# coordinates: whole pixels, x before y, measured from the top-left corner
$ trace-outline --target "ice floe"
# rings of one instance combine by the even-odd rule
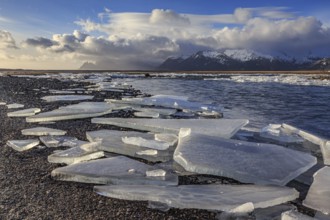
[[[240,207],[246,207],[245,212],[250,212],[255,208],[264,208],[284,203],[296,199],[300,194],[294,189],[285,187],[269,186],[241,185],[192,185],[170,186],[164,187],[160,186],[128,185],[116,185],[114,186],[95,186],[94,189],[97,193],[101,195],[119,199],[148,201],[161,203],[174,208],[192,208],[216,211],[237,212],[244,212]]]
[[[291,210],[289,211],[283,212],[281,216],[281,220],[318,220],[314,218],[303,214],[298,212],[299,211]]]
[[[237,180],[241,182],[260,184],[267,184],[284,185],[304,172],[317,163],[316,158],[310,155],[275,145],[232,140],[197,134],[199,135],[191,135],[180,139],[179,143],[174,153],[174,160],[188,171],[203,174],[208,174],[229,177]]]
[[[195,134],[202,134],[221,137],[228,138],[232,137],[239,129],[248,123],[248,120],[240,119],[221,119],[217,120],[207,119],[143,119],[121,118],[93,118],[92,123],[106,124],[113,125],[120,127],[130,128],[134,129],[154,132],[161,133],[170,133],[179,134],[181,128],[187,128],[191,129],[191,132]]]
[[[22,104],[14,103],[12,104],[8,104],[6,105],[8,109],[14,109],[18,108],[22,108],[25,106]]]
[[[122,156],[118,156],[116,157],[102,159],[80,163],[75,164],[53,170],[51,174],[54,179],[66,181],[71,181],[88,183],[101,184],[146,184],[169,185],[178,185],[178,177],[168,171],[165,176],[147,176],[146,173],[148,171],[157,169],[157,167],[145,164],[141,162]]]
[[[40,112],[42,110],[39,108],[28,108],[30,109],[26,109],[12,112],[8,112],[7,115],[9,117],[26,117],[35,115],[35,114]]]
[[[94,96],[86,95],[55,95],[53,96],[48,96],[42,97],[42,99],[48,102],[65,101],[75,101],[90,100],[94,98]]]
[[[48,162],[53,163],[58,163],[73,164],[91,160],[99,158],[104,157],[104,152],[102,151],[86,151],[81,148],[78,146],[79,147],[75,147],[52,154],[48,156]]]
[[[203,111],[207,110],[212,111],[222,111],[222,107],[209,104],[202,104],[197,102],[193,102],[188,100],[188,97],[182,96],[160,95],[154,95],[154,96],[142,98],[125,98],[121,100],[112,100],[110,99],[106,101],[108,101],[116,103],[117,102],[121,103],[138,105],[153,106],[158,106],[171,108],[180,109],[185,109],[195,111]]]
[[[78,140],[77,138],[68,136],[53,136],[49,135],[51,136],[43,136],[39,137],[40,141],[46,146],[51,148],[54,147],[74,147],[79,146],[88,142]]]
[[[67,131],[56,129],[44,127],[33,127],[35,128],[24,129],[21,131],[23,135],[39,136],[54,135],[65,135]]]
[[[114,105],[113,105],[103,102],[82,102],[82,103],[71,105],[66,106],[52,111],[40,113],[40,114],[33,116],[25,118],[27,122],[38,122],[55,121],[75,119],[80,119],[84,118],[95,117],[111,113],[113,109],[119,109]]]
[[[329,216],[330,212],[330,167],[325,167],[317,171],[314,175],[314,180],[309,190],[305,200],[303,201],[303,205],[308,207],[319,211]]]
[[[170,160],[173,156],[174,146],[169,144],[169,150],[158,150],[156,155],[154,151],[146,151],[151,149],[150,148],[139,146],[135,144],[127,144],[123,142],[123,138],[128,137],[139,137],[144,139],[148,141],[154,141],[155,137],[155,134],[136,132],[127,132],[112,130],[99,130],[95,131],[91,131],[86,133],[87,139],[92,142],[95,141],[99,141],[102,143],[98,147],[99,150],[125,155],[133,157],[141,158],[146,160],[155,162],[158,161],[166,161]]]
[[[32,148],[37,146],[40,143],[38,139],[29,139],[27,140],[11,140],[7,141],[7,145],[13,148],[14,150],[19,151],[23,151],[28,150]]]

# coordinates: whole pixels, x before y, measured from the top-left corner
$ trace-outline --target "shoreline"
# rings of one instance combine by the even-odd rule
[[[330,71],[314,70],[299,70],[289,71],[291,70],[285,71],[223,71],[225,70],[217,71],[195,71],[191,70],[187,71],[179,71],[145,70],[17,70],[13,69],[11,70],[5,69],[1,70],[0,68],[0,73],[7,75],[30,75],[45,74],[50,73],[48,74],[69,73],[77,73],[75,74],[82,73],[119,73],[131,75],[132,74],[151,74],[149,75],[156,74],[160,74],[162,73],[167,74],[171,73],[178,74],[198,74],[202,75],[211,74],[268,74],[293,74],[324,75],[330,75]]]

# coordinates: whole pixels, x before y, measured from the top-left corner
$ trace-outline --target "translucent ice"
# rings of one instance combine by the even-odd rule
[[[86,100],[90,100],[94,98],[94,96],[86,95],[56,95],[52,96],[48,96],[42,97],[42,99],[48,102],[63,101],[73,101]]]
[[[140,151],[136,152],[136,155],[150,155],[154,156],[158,154],[158,151],[156,150],[142,150],[144,151]]]
[[[83,142],[74,137],[64,136],[42,136],[39,138],[42,143],[48,147],[61,147],[59,146],[68,147],[74,147],[84,143],[86,143],[87,142]]]
[[[222,109],[221,107],[207,104],[203,104],[189,101],[187,97],[181,96],[158,95],[157,95],[154,95],[154,96],[142,98],[129,98],[121,100],[112,100],[113,102],[117,102],[131,104],[143,105],[152,106],[159,106],[172,108],[181,109],[186,109],[199,111],[206,110],[210,110],[221,111]]]
[[[325,165],[330,165],[330,141],[319,137],[315,135],[287,124],[282,124],[283,128],[288,132],[290,133],[294,133],[311,142],[317,145],[319,145],[322,153],[323,159]]]
[[[290,211],[283,212],[281,216],[281,220],[318,220],[316,219],[311,217],[298,212],[294,210],[290,210]]]
[[[95,186],[94,189],[98,194],[114,198],[129,200],[135,200],[148,201],[162,203],[175,208],[187,208],[202,209],[220,211],[232,212],[248,203],[252,203],[255,208],[264,208],[276,205],[296,199],[300,194],[294,189],[285,187],[267,186],[243,185],[193,185],[171,186],[150,186],[136,185],[132,186],[126,185],[119,185],[117,186]]]
[[[31,139],[27,140],[11,140],[7,141],[7,145],[13,148],[14,150],[19,151],[24,151],[32,148],[36,146],[40,143],[38,139]]]
[[[131,136],[140,137],[149,140],[154,140],[154,134],[145,133],[137,132],[127,132],[112,130],[100,130],[94,131],[86,132],[87,139],[91,142],[101,140],[101,145],[97,148],[100,150],[129,156],[141,158],[146,160],[155,162],[158,161],[167,161],[171,159],[174,150],[174,146],[168,150],[164,151],[165,150],[159,150],[156,155],[155,153],[150,154],[150,152],[146,153],[146,150],[151,150],[148,148],[130,144],[125,144],[122,140],[123,137]]]
[[[95,117],[111,113],[112,109],[116,108],[116,106],[103,102],[83,102],[78,104],[70,105],[48,112],[41,113],[37,115],[26,118],[27,122],[35,122],[56,121],[74,119],[79,119],[84,118]]]
[[[74,147],[63,151],[52,154],[48,156],[48,162],[53,163],[59,163],[72,164],[95,159],[100,158],[104,156],[104,152],[102,151],[86,151],[79,147]]]
[[[306,199],[303,201],[303,205],[316,210],[320,211],[328,216],[330,213],[330,167],[324,167],[314,174],[314,181],[311,186],[308,192]]]
[[[14,109],[18,108],[22,108],[25,106],[22,104],[14,103],[12,104],[8,104],[6,105],[8,109]]]
[[[238,119],[220,119],[216,120],[208,119],[143,119],[121,118],[93,118],[91,123],[108,124],[123,127],[141,130],[163,133],[171,133],[178,134],[181,128],[191,128],[191,132],[197,134],[202,134],[221,137],[228,138],[232,137],[239,129],[248,123],[248,120]]]
[[[240,141],[202,135],[192,135],[180,139],[179,143],[174,153],[174,160],[188,171],[202,174],[206,174],[229,177],[242,182],[260,184],[267,184],[284,185],[310,168],[316,163],[316,158],[310,155],[275,145]]]
[[[271,141],[273,143],[286,145],[293,144],[302,144],[304,141],[304,139],[295,134],[288,134],[284,132],[282,126],[279,124],[271,124],[261,129],[261,131],[259,135],[260,138],[263,139]],[[255,136],[258,137],[258,135]]]
[[[40,112],[42,110],[39,108],[28,108],[30,109],[26,109],[12,112],[7,113],[7,116],[10,117],[26,117],[35,115],[35,114]]]
[[[122,141],[126,144],[136,145],[137,146],[149,148],[159,150],[167,150],[170,146],[168,143],[154,140],[148,140],[141,137],[122,137]]]
[[[294,210],[295,208],[295,206],[287,204],[283,204],[279,205],[266,208],[261,209],[257,209],[254,211],[254,215],[256,220],[277,220],[281,218],[282,213],[287,211]]]
[[[175,175],[168,172],[165,177],[149,177],[145,175],[148,170],[153,170],[158,169],[153,166],[148,165],[138,161],[122,156],[118,156],[116,157],[101,159],[75,164],[53,170],[51,174],[54,179],[68,181],[82,182],[86,183],[105,184],[146,184],[169,185],[177,185],[178,181],[178,177]]]
[[[138,117],[149,118],[159,118],[160,114],[159,116],[159,113],[155,112],[150,112],[144,111],[142,112],[134,112],[134,116]]]
[[[146,108],[136,107],[132,106],[133,110],[146,113],[158,113],[160,115],[168,116],[176,113],[177,110],[172,108]]]
[[[146,171],[146,175],[150,177],[153,176],[164,176],[166,175],[166,171],[162,169],[158,169],[154,170],[150,170]]]
[[[67,131],[56,129],[44,127],[36,127],[34,128],[24,129],[21,131],[23,135],[41,136],[50,135],[65,135]]]

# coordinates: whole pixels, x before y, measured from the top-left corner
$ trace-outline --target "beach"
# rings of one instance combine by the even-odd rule
[[[216,214],[208,211],[200,210],[185,210],[175,209],[165,212],[149,209],[147,202],[133,202],[103,197],[93,192],[93,184],[86,184],[70,182],[64,182],[53,180],[50,175],[51,171],[61,165],[48,163],[47,158],[54,150],[50,148],[37,148],[24,152],[17,152],[5,145],[8,140],[17,139],[25,139],[20,130],[33,127],[33,124],[26,123],[24,118],[7,118],[8,109],[4,106],[0,106],[0,138],[1,142],[0,153],[0,219],[113,219],[214,219]],[[33,90],[42,88],[53,89],[61,89],[72,88],[73,83],[77,87],[84,85],[76,82],[63,82],[52,79],[36,79],[9,77],[1,77],[0,84],[0,100],[10,103],[14,102],[23,104],[27,107],[38,107],[46,111],[63,105],[63,103],[54,102],[50,104],[43,101],[39,98],[48,94]],[[87,131],[102,129],[115,129],[114,127],[103,125],[92,124],[89,119],[81,119],[56,122],[56,124],[42,125],[47,127],[67,130],[69,136],[74,136],[81,140],[86,140],[85,133]],[[105,95],[99,94],[94,100],[106,98],[119,98],[118,93],[107,92]],[[188,178],[181,178],[181,182],[186,184],[199,181],[195,177]],[[111,117],[131,117],[125,112],[111,113]],[[222,181],[224,178],[214,178],[214,181]]]

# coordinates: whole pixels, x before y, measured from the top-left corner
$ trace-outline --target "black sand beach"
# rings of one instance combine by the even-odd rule
[[[31,150],[24,152],[17,152],[5,145],[7,141],[13,139],[22,139],[21,130],[25,128],[30,128],[35,125],[25,122],[25,118],[11,118],[7,117],[8,110],[6,106],[0,106],[0,139],[1,143],[0,150],[0,219],[112,219],[214,219],[216,214],[211,212],[200,210],[186,210],[172,209],[166,213],[148,208],[147,202],[133,202],[109,198],[100,196],[93,192],[93,185],[56,181],[51,178],[50,172],[61,165],[47,163],[47,156],[52,153],[55,149],[44,148]],[[42,101],[40,97],[50,94],[32,90],[43,88],[45,92],[50,89],[69,89],[74,84],[79,87],[76,82],[63,82],[52,79],[35,79],[11,77],[0,77],[0,100],[9,103],[20,103],[28,107],[38,107],[45,111],[53,109],[66,104],[58,102],[50,104]],[[111,126],[102,126],[90,123],[90,118],[81,120],[72,120],[59,122],[44,126],[67,130],[69,135],[86,141],[85,132],[105,128],[111,129]],[[100,101],[106,98],[119,98],[121,94],[108,92],[104,94],[96,93],[93,101]],[[130,117],[128,113],[120,112],[119,113],[106,115],[116,117]],[[189,179],[185,178],[180,179],[181,183],[186,183],[194,181],[193,177]]]

